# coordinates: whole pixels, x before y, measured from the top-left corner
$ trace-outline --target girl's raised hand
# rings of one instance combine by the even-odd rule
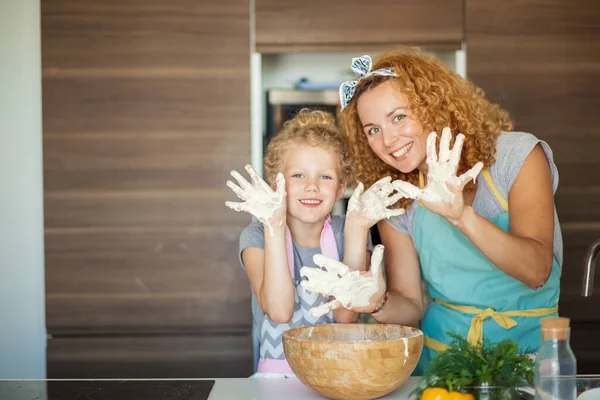
[[[237,180],[238,185],[228,180],[226,184],[243,202],[225,202],[226,206],[238,212],[242,211],[247,212],[256,217],[259,221],[268,226],[273,236],[273,224],[277,226],[282,226],[285,222],[286,210],[285,197],[286,199],[285,184],[285,180],[282,173],[277,174],[276,181],[276,190],[274,191],[258,174],[249,164],[244,167],[250,176],[252,183],[249,182],[236,171],[231,171],[231,175]]]

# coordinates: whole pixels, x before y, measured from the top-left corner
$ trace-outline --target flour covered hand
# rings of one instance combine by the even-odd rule
[[[468,171],[458,177],[456,175],[464,141],[464,134],[458,134],[453,147],[450,151],[450,141],[452,136],[450,128],[446,127],[442,131],[440,143],[439,157],[436,151],[436,141],[437,133],[431,132],[427,139],[427,157],[426,161],[428,166],[427,185],[422,191],[419,197],[423,200],[429,202],[440,202],[453,203],[456,190],[452,190],[448,185],[450,185],[461,190],[469,180],[475,181],[483,166],[483,162],[479,162]]]
[[[388,176],[381,179],[375,183],[365,191],[362,182],[358,184],[349,200],[347,212],[347,218],[353,213],[357,213],[359,217],[366,220],[369,228],[380,220],[404,214],[406,210],[402,208],[394,209],[387,208],[394,204],[403,197],[405,197],[404,193],[396,193],[391,195],[395,190],[392,184],[392,178]]]
[[[300,269],[301,276],[309,278],[300,282],[301,288],[314,293],[320,293],[326,296],[332,296],[336,299],[317,307],[313,307],[309,312],[316,317],[323,315],[336,308],[343,307],[350,309],[368,306],[373,295],[377,293],[380,286],[379,282],[383,279],[380,272],[384,248],[381,244],[375,247],[371,260],[371,266],[368,272],[351,269],[343,263],[320,254],[314,256],[313,261],[322,269],[306,267]]]
[[[247,212],[256,217],[259,221],[268,226],[272,235],[274,231],[270,221],[274,216],[279,217],[279,224],[284,223],[285,213],[285,199],[286,195],[285,188],[285,179],[281,173],[277,174],[276,181],[276,190],[274,191],[258,174],[250,165],[246,165],[246,169],[251,179],[252,183],[249,182],[236,171],[231,171],[231,175],[237,180],[238,185],[228,180],[226,184],[243,202],[225,202],[226,206],[238,212],[242,211]]]

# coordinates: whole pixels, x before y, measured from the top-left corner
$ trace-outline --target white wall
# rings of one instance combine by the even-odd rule
[[[41,98],[40,0],[0,0],[0,378],[46,378],[46,340],[44,286],[44,259]]]
[[[352,53],[293,54],[274,54],[262,55],[262,87],[264,91],[273,88],[294,88],[299,78],[303,77],[314,83],[330,84],[336,90],[343,81],[356,79],[350,67],[352,58],[367,54],[375,57],[376,53],[353,52]],[[456,51],[440,51],[438,52],[429,52],[442,60],[450,69],[457,70]]]

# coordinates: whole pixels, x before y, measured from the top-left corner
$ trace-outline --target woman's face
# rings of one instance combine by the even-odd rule
[[[421,122],[415,119],[409,108],[409,104],[406,96],[393,86],[389,80],[363,93],[357,101],[357,111],[364,133],[373,152],[383,161],[387,164],[404,173],[409,173],[416,169],[426,172],[426,142],[427,134],[423,129]]]

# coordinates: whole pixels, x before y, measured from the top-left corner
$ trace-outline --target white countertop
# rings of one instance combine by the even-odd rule
[[[324,399],[324,397],[313,391],[296,378],[223,378],[219,379],[215,379],[215,383],[208,400],[293,400]],[[411,377],[395,391],[386,396],[379,398],[387,400],[408,400],[410,392],[418,385],[419,377]]]

